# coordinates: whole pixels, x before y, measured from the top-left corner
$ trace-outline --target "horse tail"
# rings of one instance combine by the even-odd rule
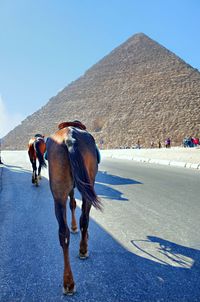
[[[76,132],[72,130],[65,142],[67,146],[69,157],[72,173],[74,179],[75,185],[81,194],[83,199],[90,203],[92,205],[96,208],[101,210],[102,209],[102,205],[100,199],[98,198],[94,189],[94,185],[91,182],[86,168],[81,150],[79,143],[79,140]],[[90,138],[90,142],[89,146],[94,149],[94,153],[96,156],[96,146],[93,137],[88,133],[86,133],[86,136]]]
[[[35,150],[36,151],[36,155],[41,166],[41,167],[45,167],[46,168],[47,166],[45,161],[44,156],[41,151],[40,148],[41,142],[40,140],[36,140],[34,144]]]

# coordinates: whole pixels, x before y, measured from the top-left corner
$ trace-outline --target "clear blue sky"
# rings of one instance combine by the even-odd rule
[[[200,0],[194,0],[87,0],[0,0],[0,138],[4,135],[22,120],[46,104],[50,98],[72,81],[80,76],[95,63],[134,34],[141,31],[170,50],[194,67],[200,70]]]

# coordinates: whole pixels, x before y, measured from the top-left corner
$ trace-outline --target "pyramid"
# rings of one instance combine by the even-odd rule
[[[143,147],[149,147],[152,140],[156,143],[159,139],[162,144],[166,138],[170,136],[173,146],[180,145],[185,136],[200,136],[200,119],[199,115],[200,103],[200,72],[194,68],[170,51],[144,34],[140,33],[134,35],[86,71],[84,75],[71,83],[55,96],[50,99],[48,103],[36,112],[29,116],[19,125],[6,135],[3,139],[3,149],[15,150],[26,149],[29,138],[39,132],[48,136],[57,130],[57,125],[63,121],[80,120],[95,137],[97,144],[103,139],[105,148],[126,148],[134,146],[138,140]]]

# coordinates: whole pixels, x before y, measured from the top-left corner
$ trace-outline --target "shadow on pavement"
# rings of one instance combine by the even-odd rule
[[[113,175],[103,171],[99,171],[96,178],[96,182],[105,183],[103,184],[117,185],[121,185],[138,184],[143,184],[140,182],[132,179],[126,178],[121,178],[123,177]]]
[[[123,197],[123,193],[120,191],[114,188],[109,186],[110,185],[131,185],[142,184],[142,183],[132,179],[124,178],[110,174],[106,172],[99,171],[97,175],[95,185],[95,189],[97,193],[100,197],[112,200],[127,201],[129,200],[125,197]]]

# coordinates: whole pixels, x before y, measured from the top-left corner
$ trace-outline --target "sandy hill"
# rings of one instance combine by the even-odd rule
[[[200,136],[200,118],[199,114],[200,104],[200,73],[174,54],[144,34],[140,33],[133,36],[93,66],[81,77],[67,86],[55,96],[51,98],[47,104],[36,112],[29,116],[3,139],[3,149],[25,149],[29,138],[36,133],[43,133],[48,136],[57,129],[57,124],[62,121],[81,120],[95,137],[97,143],[103,138],[105,148],[114,148],[124,146],[130,147],[136,144],[139,139],[142,146],[149,146],[151,141],[163,140],[170,136],[174,145],[180,145],[183,137],[189,135]]]

